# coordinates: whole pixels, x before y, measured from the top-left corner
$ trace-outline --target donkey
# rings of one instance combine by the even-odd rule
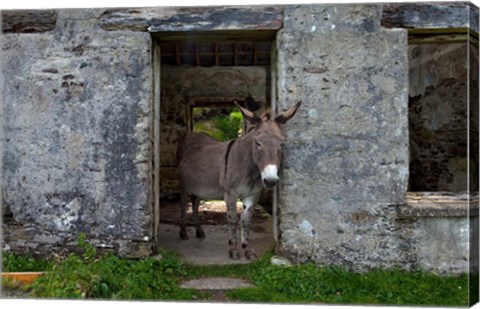
[[[185,214],[187,206],[187,196],[191,195],[193,218],[197,238],[205,239],[205,234],[200,225],[198,211],[200,199],[224,199],[227,206],[227,220],[230,234],[229,241],[229,258],[236,260],[240,258],[236,234],[238,220],[236,210],[237,199],[241,199],[243,203],[243,211],[241,215],[241,244],[245,252],[245,257],[249,260],[257,257],[255,252],[249,245],[249,228],[253,212],[253,207],[256,203],[263,188],[272,189],[277,183],[279,178],[278,174],[282,153],[281,148],[284,138],[281,126],[294,116],[302,102],[298,103],[272,120],[268,114],[261,117],[236,104],[245,119],[254,125],[254,129],[242,136],[226,142],[220,142],[201,133],[192,133],[187,136],[179,149],[179,164],[181,193],[180,234],[181,239],[188,239],[185,222]]]

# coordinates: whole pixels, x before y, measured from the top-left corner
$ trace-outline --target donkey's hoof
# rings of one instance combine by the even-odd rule
[[[258,258],[256,254],[253,250],[248,250],[250,251],[245,251],[245,256],[247,260],[253,260]]]
[[[179,234],[181,239],[186,240],[189,238],[187,234],[186,230],[180,230]]]
[[[196,237],[199,239],[205,239],[206,236],[203,230],[199,229],[197,229],[196,232]]]
[[[238,250],[236,249],[230,249],[229,251],[229,255],[230,259],[237,260],[241,259],[240,258],[240,254]]]

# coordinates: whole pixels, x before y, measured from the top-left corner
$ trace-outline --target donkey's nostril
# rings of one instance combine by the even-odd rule
[[[265,178],[264,177],[263,182],[265,186],[265,187],[270,188],[274,187],[276,184],[278,180],[279,179],[273,178]]]

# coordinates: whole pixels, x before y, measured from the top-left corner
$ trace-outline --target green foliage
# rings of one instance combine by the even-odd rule
[[[32,297],[53,298],[61,298],[128,299],[149,300],[158,299],[189,300],[198,298],[200,293],[193,290],[180,289],[178,285],[180,278],[185,275],[185,269],[183,263],[177,258],[168,254],[160,260],[149,258],[138,260],[123,259],[109,254],[98,259],[95,247],[85,242],[84,235],[78,239],[78,245],[83,251],[82,255],[72,254],[60,263],[56,265],[47,273],[34,282],[31,287],[31,293]]]
[[[19,272],[40,271],[44,271],[49,269],[53,266],[52,262],[44,260],[36,259],[30,256],[20,256],[12,254],[6,253],[2,253],[1,262],[2,260],[2,272]]]
[[[199,120],[194,122],[194,132],[202,132],[220,141],[226,141],[234,138],[238,136],[241,129],[242,121],[242,117],[241,112],[235,109],[231,109],[228,117],[221,115],[216,114],[203,116],[197,112],[194,111],[194,116],[196,113]]]
[[[185,264],[174,253],[162,252],[163,258],[159,260],[152,258],[137,260],[124,259],[111,255],[99,257],[94,247],[86,242],[83,234],[77,242],[82,254],[72,254],[56,265],[46,264],[49,271],[31,286],[30,295],[34,297],[57,298],[129,299],[146,300],[195,300],[208,299],[211,294],[190,289],[181,289],[179,285],[181,281],[195,278],[228,276],[250,280],[256,287],[227,291],[226,296],[233,301],[279,303],[371,304],[403,305],[468,306],[468,275],[453,277],[439,276],[423,272],[408,272],[397,269],[387,270],[373,270],[362,274],[350,272],[340,267],[319,267],[314,264],[308,264],[284,267],[270,265],[271,252],[254,262],[248,264],[217,266],[197,266]],[[25,264],[30,266],[41,262],[19,257],[8,256],[3,261],[5,266],[21,268]]]

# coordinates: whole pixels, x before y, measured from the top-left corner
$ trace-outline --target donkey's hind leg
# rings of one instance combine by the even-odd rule
[[[205,239],[205,234],[200,225],[200,221],[198,209],[199,208],[200,198],[194,195],[193,194],[191,198],[192,204],[193,220],[195,228],[196,228],[196,237],[201,239]]]
[[[185,217],[187,206],[187,194],[185,190],[181,190],[180,205],[180,223],[179,221],[180,229],[180,233],[179,231],[180,238],[185,240],[188,239],[188,238],[185,221]]]

